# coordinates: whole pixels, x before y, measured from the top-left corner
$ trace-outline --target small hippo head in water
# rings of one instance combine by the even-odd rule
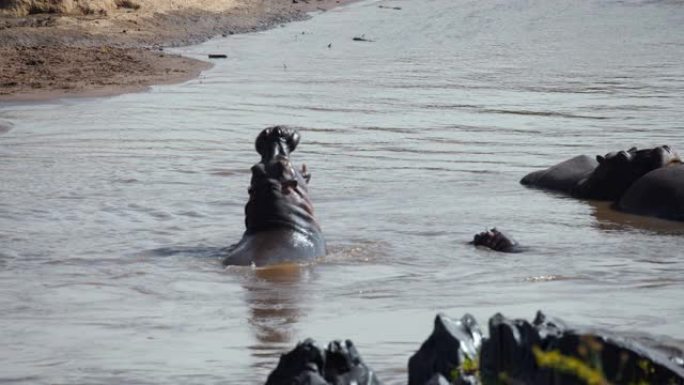
[[[595,157],[599,164],[589,177],[579,183],[575,192],[577,196],[590,199],[609,200],[617,200],[639,178],[651,171],[675,163],[682,163],[679,155],[668,146],[664,145],[653,148],[639,150],[635,147],[625,151],[612,152],[605,155]]]
[[[505,252],[517,252],[521,251],[519,244],[512,238],[495,228],[491,229],[475,235],[472,242],[476,246],[481,246],[489,248],[496,251]]]

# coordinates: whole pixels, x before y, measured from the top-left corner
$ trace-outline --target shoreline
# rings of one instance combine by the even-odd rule
[[[152,8],[152,2],[166,0],[140,0],[150,2],[137,9],[125,8],[102,12],[96,15],[73,15],[39,14],[23,16],[8,16],[0,13],[0,81],[0,102],[22,102],[45,101],[63,98],[102,97],[147,90],[154,85],[181,83],[198,77],[204,71],[214,66],[211,62],[164,52],[164,48],[184,46],[201,43],[214,37],[267,30],[289,22],[307,19],[311,12],[328,10],[356,0],[236,0],[220,3],[220,8],[211,9],[214,0],[205,0],[208,9],[204,10],[184,6],[161,13],[141,7]]]

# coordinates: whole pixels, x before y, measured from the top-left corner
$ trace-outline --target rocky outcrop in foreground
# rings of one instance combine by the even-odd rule
[[[337,385],[348,384],[379,385],[380,383],[372,370],[365,365],[352,342],[348,340],[343,343],[339,341],[332,341],[325,350],[319,348],[311,338],[300,343],[290,352],[282,356],[277,367],[268,377],[266,385],[295,384],[300,385],[324,385],[333,384]]]
[[[667,354],[645,346],[635,341],[594,330],[568,327],[560,320],[547,317],[539,311],[533,321],[508,319],[499,313],[489,319],[489,337],[485,339],[475,318],[468,314],[455,321],[442,314],[437,315],[432,333],[408,362],[408,385],[501,385],[505,384],[522,385],[684,385],[684,360],[681,354]],[[307,339],[290,352],[282,356],[277,367],[268,378],[266,385],[350,385],[354,384],[373,385],[380,384],[372,369],[365,364],[351,341],[331,343],[325,351],[315,345],[314,340]]]

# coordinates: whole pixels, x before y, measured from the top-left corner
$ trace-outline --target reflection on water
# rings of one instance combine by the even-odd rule
[[[299,283],[310,275],[309,267],[295,264],[285,264],[276,266],[254,269],[254,275],[243,281],[243,285],[245,289],[245,300],[250,310],[249,322],[252,327],[256,338],[259,344],[252,347],[257,353],[264,346],[271,347],[275,344],[289,345],[292,341],[293,333],[293,326],[296,325],[301,315],[301,303],[307,297]]]
[[[195,81],[113,98],[59,101],[40,105],[0,105],[0,291],[0,362],[4,362],[0,380],[21,383],[262,383],[282,352],[308,336],[325,342],[349,337],[386,383],[405,383],[406,360],[427,336],[437,310],[459,318],[466,311],[483,321],[496,312],[530,318],[539,309],[572,322],[632,333],[651,332],[661,342],[680,346],[684,336],[682,225],[619,213],[604,205],[522,187],[517,181],[525,174],[580,154],[596,155],[619,149],[669,144],[683,152],[684,90],[684,13],[680,2],[591,0],[576,4],[542,1],[395,0],[359,2],[276,30],[215,40],[180,51],[200,58],[219,51],[229,56]],[[214,252],[241,239],[250,168],[258,159],[252,143],[260,130],[275,123],[302,126],[302,141],[293,156],[312,170],[311,194],[331,255],[308,266],[272,269],[222,268]],[[495,226],[505,230],[528,249],[523,253],[507,256],[467,245],[475,233]],[[364,33],[373,43],[352,41]],[[400,6],[401,10],[386,10],[377,5]]]
[[[660,234],[668,235],[684,235],[684,223],[665,220],[657,218],[634,215],[615,210],[611,202],[587,201],[593,210],[592,214],[596,219],[596,225],[599,229],[607,231],[623,231],[638,230]]]

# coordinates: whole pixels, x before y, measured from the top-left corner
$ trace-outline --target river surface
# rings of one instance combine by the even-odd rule
[[[0,284],[0,384],[262,384],[282,353],[307,336],[322,342],[349,337],[382,380],[394,385],[406,382],[406,361],[430,332],[437,311],[458,317],[469,311],[483,323],[496,312],[530,319],[538,309],[573,323],[641,335],[675,346],[684,346],[684,224],[619,214],[600,204],[524,188],[517,181],[527,173],[579,154],[599,155],[614,150],[668,144],[684,152],[684,3],[677,1],[642,1],[399,0],[357,3],[265,32],[232,36],[177,50],[193,57],[222,52],[229,56],[194,81],[111,98],[69,99],[43,104],[2,104],[0,112]],[[301,126],[302,140],[292,159],[306,163],[312,172],[311,195],[329,245],[329,255],[310,265],[278,269],[222,268],[214,252],[240,239],[251,165],[259,160],[252,143],[261,129],[274,123]],[[530,249],[510,256],[468,246],[473,234],[493,225],[507,231]],[[375,42],[351,41],[362,34]]]

